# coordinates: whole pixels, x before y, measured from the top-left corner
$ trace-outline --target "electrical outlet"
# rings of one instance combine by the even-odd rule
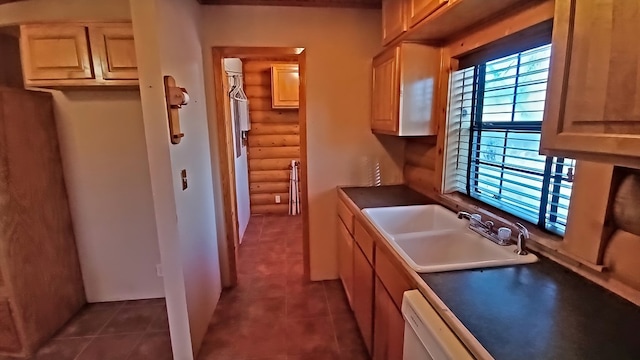
[[[281,202],[281,196],[277,195],[275,197],[275,203],[280,204]]]
[[[157,276],[159,277],[163,277],[163,271],[162,264],[157,264],[156,267]]]
[[[188,187],[187,173],[186,169],[185,169],[181,170],[182,190],[185,191]]]

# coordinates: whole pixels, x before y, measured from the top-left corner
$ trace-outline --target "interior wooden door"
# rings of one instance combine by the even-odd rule
[[[106,80],[134,80],[138,79],[138,73],[134,39],[132,26],[129,24],[106,24],[104,25],[90,25],[89,31],[91,42],[91,47],[94,57],[95,66],[100,68],[102,72],[102,78]]]
[[[402,34],[407,30],[407,24],[405,8],[404,4],[405,0],[382,0],[383,34],[383,45],[387,44]]]
[[[577,158],[589,158],[594,155],[610,162],[617,162],[616,157],[638,157],[640,153],[640,52],[637,48],[640,25],[636,15],[640,12],[640,4],[636,1],[599,1],[556,0],[552,55],[541,147],[541,151],[547,154],[573,156]]]
[[[372,112],[371,127],[374,132],[389,133],[397,133],[399,124],[399,93],[400,89],[399,78],[399,56],[400,48],[396,47],[379,55],[373,61],[373,67]]]
[[[300,84],[299,77],[299,69],[297,64],[277,64],[272,66],[272,108],[299,108],[299,88]]]
[[[412,27],[444,5],[450,0],[408,0],[408,9],[409,25]]]
[[[90,79],[94,77],[91,61],[86,27],[82,25],[27,25],[21,26],[21,51],[25,80],[53,80]]]
[[[364,340],[366,346],[370,354],[372,354],[373,344],[373,308],[374,274],[373,268],[362,251],[357,244],[354,247],[354,281],[353,308],[354,314]]]

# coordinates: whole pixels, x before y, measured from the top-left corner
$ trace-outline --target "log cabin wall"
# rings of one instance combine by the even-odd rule
[[[438,153],[437,148],[436,137],[419,137],[406,140],[405,155],[405,162],[403,170],[405,181],[407,185],[414,189],[427,194],[438,192],[436,178],[437,180],[436,170]]]
[[[289,189],[289,167],[292,160],[300,160],[299,114],[298,109],[273,109],[271,101],[271,65],[278,63],[296,63],[276,58],[266,58],[264,59],[243,59],[243,67],[245,91],[249,100],[249,114],[251,125],[248,138],[249,181],[251,210],[251,214],[284,214],[288,213]],[[276,196],[280,196],[281,200],[279,204],[275,201]]]

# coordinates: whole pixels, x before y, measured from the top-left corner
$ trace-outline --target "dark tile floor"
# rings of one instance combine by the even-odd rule
[[[239,283],[237,287],[223,292],[197,360],[247,360],[251,359],[292,360],[356,360],[368,358],[354,318],[339,280],[309,283],[303,280],[302,249],[302,225],[300,216],[253,216],[239,248]]]
[[[36,360],[140,360],[144,359],[163,360],[172,360],[172,355],[166,308],[164,299],[145,300],[88,304],[50,341],[31,359]]]

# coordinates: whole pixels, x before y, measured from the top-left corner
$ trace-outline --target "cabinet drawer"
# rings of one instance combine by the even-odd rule
[[[362,250],[370,264],[374,264],[374,241],[373,239],[359,222],[355,222],[355,233],[354,237],[356,242]]]
[[[342,200],[338,200],[338,205],[337,212],[338,210],[338,215],[344,224],[349,233],[353,235],[354,231],[354,216],[351,212],[347,206]]]
[[[4,299],[0,301],[0,351],[16,352],[22,349],[13,318],[8,300]]]
[[[402,269],[399,269],[393,262],[390,254],[387,253],[378,249],[376,256],[375,271],[380,280],[392,298],[398,309],[401,309],[403,296],[404,292],[415,288],[410,280],[403,274]]]

